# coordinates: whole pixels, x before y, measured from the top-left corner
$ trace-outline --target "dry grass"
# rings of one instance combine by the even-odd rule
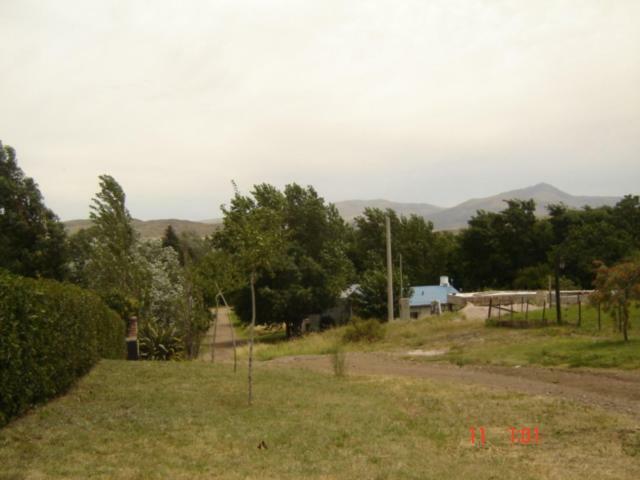
[[[234,376],[229,367],[195,362],[167,363],[103,361],[69,393],[0,430],[0,479],[100,478],[109,479],[196,479],[201,478],[318,479],[351,478],[400,479],[518,478],[525,479],[640,479],[640,426],[625,417],[613,416],[596,409],[547,398],[493,392],[479,388],[411,379],[335,377],[296,370],[257,369],[255,406],[247,408],[245,371]],[[542,433],[541,444],[527,446],[510,444],[509,426],[538,426]],[[483,448],[469,444],[470,426],[486,427],[488,444]],[[263,440],[268,449],[256,448]]]
[[[422,361],[449,361],[460,365],[472,363],[507,365],[525,365],[529,364],[580,367],[635,369],[640,368],[640,340],[637,328],[630,331],[631,341],[626,343],[622,341],[621,334],[614,330],[611,318],[603,312],[600,331],[597,325],[597,311],[591,307],[583,306],[582,325],[578,328],[575,324],[577,320],[577,306],[565,309],[564,315],[569,324],[558,327],[552,323],[546,328],[518,329],[486,327],[483,320],[469,320],[457,314],[448,313],[439,317],[428,317],[420,320],[396,321],[387,325],[385,339],[370,343],[348,343],[344,345],[345,351],[392,351],[401,353],[416,349],[448,351],[444,355],[421,358]],[[281,356],[330,353],[333,345],[343,337],[344,327],[317,334],[311,334],[293,341],[259,345],[256,355],[259,360],[267,360]],[[633,308],[632,319],[640,318],[640,308]]]

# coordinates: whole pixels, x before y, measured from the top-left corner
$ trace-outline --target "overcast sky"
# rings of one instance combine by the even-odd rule
[[[112,174],[126,190],[129,208],[135,217],[200,219],[220,216],[219,205],[230,200],[233,178],[244,192],[258,182],[312,184],[328,200],[381,198],[451,206],[470,197],[484,196],[545,181],[576,195],[639,193],[640,169],[640,1],[587,0],[460,1],[456,0],[382,1],[243,1],[239,0],[173,1],[0,0],[0,141],[17,149],[20,166],[38,182],[47,204],[63,219],[88,217],[88,206],[102,173]]]

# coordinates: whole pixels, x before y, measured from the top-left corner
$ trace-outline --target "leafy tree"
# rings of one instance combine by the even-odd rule
[[[600,262],[597,272],[596,278],[594,283],[596,290],[593,296],[593,301],[602,303],[607,311],[618,311],[621,316],[622,329],[624,340],[628,342],[629,316],[629,311],[630,307],[633,302],[640,303],[640,260],[636,259],[620,263],[612,267],[608,267],[604,264]]]
[[[144,272],[134,260],[133,256],[138,237],[131,224],[132,218],[125,204],[126,198],[124,191],[114,178],[108,175],[100,175],[100,190],[92,200],[90,216],[93,223],[93,231],[95,235],[90,262],[87,267],[87,276],[90,287],[102,295],[110,306],[118,311],[125,318],[139,309],[143,293],[141,289]]]
[[[180,261],[180,265],[184,265],[184,253],[178,236],[172,226],[168,225],[166,229],[162,238],[162,247],[169,247],[173,249],[178,255]]]
[[[256,280],[260,274],[272,271],[283,260],[286,236],[282,214],[283,197],[273,186],[262,184],[254,188],[251,196],[243,196],[236,190],[229,208],[222,207],[224,218],[223,222],[224,228],[216,236],[217,244],[228,253],[239,272],[248,280],[251,297],[251,314],[249,344],[248,395],[248,403],[252,404],[253,394],[253,354],[254,330],[257,315],[256,306]]]
[[[547,253],[552,241],[552,231],[548,224],[537,220],[535,216],[535,202],[531,200],[508,200],[506,209],[498,213],[479,211],[469,222],[469,227],[460,234],[460,257],[465,289],[477,289],[486,287],[497,288],[510,288],[522,270],[546,262]]]
[[[592,284],[595,275],[594,262],[599,261],[611,265],[631,254],[640,247],[640,224],[637,220],[640,210],[637,197],[627,196],[614,207],[586,208],[579,210],[572,210],[562,205],[549,206],[549,222],[553,231],[555,251],[550,253],[554,255],[556,250],[561,257],[566,267],[562,273],[584,288],[589,288]]]
[[[348,228],[334,207],[326,204],[311,187],[304,188],[293,184],[286,186],[283,193],[268,185],[257,186],[254,191],[253,208],[267,212],[271,219],[283,232],[282,254],[279,261],[268,268],[259,268],[256,272],[257,305],[261,323],[286,323],[288,336],[298,335],[303,319],[312,313],[318,313],[335,305],[340,293],[348,284],[352,276],[352,267],[346,253],[347,249],[346,239]],[[238,291],[234,299],[236,311],[246,321],[252,312],[251,291],[245,288]],[[225,217],[225,228],[217,235],[217,245],[226,252],[233,253],[228,238],[231,234],[231,226],[239,221],[230,214]]]
[[[450,262],[455,246],[455,238],[450,232],[433,232],[433,224],[416,215],[398,217],[392,209],[384,211],[374,208],[366,208],[362,215],[355,219],[355,229],[350,255],[358,271],[362,275],[371,270],[379,269],[381,264],[386,264],[386,216],[390,218],[392,237],[392,252],[394,265],[398,265],[402,255],[403,271],[407,277],[409,283],[414,285],[435,283],[441,274],[448,273],[451,267]]]
[[[387,316],[387,275],[386,268],[381,264],[376,267],[368,269],[361,275],[359,287],[352,296],[356,313],[363,318],[370,318],[382,320],[386,320]],[[403,286],[403,296],[407,297],[411,295],[411,288],[409,285],[408,278],[404,275]],[[393,276],[394,285],[399,285],[400,281],[399,272],[394,269]],[[395,301],[394,310],[394,316],[399,316],[399,310],[398,303]]]
[[[66,274],[66,237],[63,225],[55,214],[44,205],[42,195],[33,179],[26,177],[17,163],[15,150],[8,146],[3,146],[0,141],[0,267],[20,275],[35,277],[48,277],[63,280]]]

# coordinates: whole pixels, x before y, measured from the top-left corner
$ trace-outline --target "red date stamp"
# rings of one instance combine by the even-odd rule
[[[540,443],[541,436],[539,428],[537,426],[532,428],[528,427],[516,428],[518,427],[509,427],[510,437],[511,444],[530,445],[535,445]],[[472,445],[476,445],[485,446],[487,439],[485,427],[469,427],[470,435],[470,441]]]

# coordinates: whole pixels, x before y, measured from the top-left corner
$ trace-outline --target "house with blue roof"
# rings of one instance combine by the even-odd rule
[[[454,303],[451,298],[459,293],[457,289],[450,285],[448,277],[442,276],[440,279],[440,285],[422,286],[416,286],[412,287],[412,294],[409,300],[410,313],[410,317],[416,319],[442,311],[453,310],[455,305],[458,306],[457,302]]]

